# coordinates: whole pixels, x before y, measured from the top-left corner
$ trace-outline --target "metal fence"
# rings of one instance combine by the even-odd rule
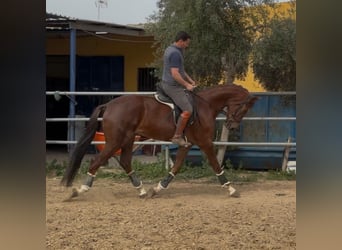
[[[77,104],[75,98],[76,95],[85,96],[109,96],[132,95],[142,95],[153,96],[156,92],[89,92],[55,91],[47,91],[45,95],[53,95],[57,101],[63,96],[65,96],[70,99],[69,106],[69,118],[59,118],[47,117],[45,122],[68,122],[68,140],[46,140],[46,144],[65,144],[69,145],[76,144],[78,140],[75,140],[75,122],[85,122],[90,119],[86,117],[76,117],[75,112],[75,105]],[[283,147],[287,150],[296,147],[296,142],[292,142],[288,140],[283,142],[241,142],[219,141],[213,141],[213,144],[219,146],[241,146],[260,147],[264,146],[275,147]],[[169,141],[148,140],[144,141],[136,141],[133,143],[140,146],[147,145],[165,145],[165,168],[167,169],[173,165],[172,159],[170,157],[169,147],[173,143]],[[297,117],[262,117],[244,117],[243,120],[250,120],[255,121],[259,120],[270,121],[295,121]],[[252,92],[251,94],[258,96],[287,95],[296,95],[296,92]],[[226,119],[225,117],[217,117],[216,121],[222,121]],[[104,142],[93,141],[91,144],[104,144]],[[102,120],[102,117],[97,120]]]
[[[57,99],[64,95],[70,99],[70,113],[68,118],[52,118],[50,117],[46,118],[46,122],[68,122],[69,126],[68,130],[69,134],[68,140],[46,140],[46,144],[76,144],[77,142],[75,139],[75,122],[82,121],[88,121],[90,118],[79,117],[75,117],[76,115],[74,113],[76,103],[75,98],[76,95],[85,96],[109,96],[132,95],[142,95],[153,96],[156,92],[82,92],[60,91],[47,91],[45,95],[53,95]],[[287,147],[295,147],[297,143],[293,142],[233,142],[213,141],[214,145],[223,146],[223,145],[230,146],[264,146]],[[297,117],[244,117],[243,120],[255,120],[278,121],[295,121]],[[140,145],[171,145],[172,143],[168,141],[161,141],[156,140],[152,141],[137,141],[133,143]],[[258,96],[265,95],[271,96],[272,95],[296,95],[296,92],[252,92],[251,94]],[[225,117],[217,117],[216,121],[225,120]],[[100,144],[103,142],[92,142],[92,144]],[[100,122],[101,118],[98,119]]]

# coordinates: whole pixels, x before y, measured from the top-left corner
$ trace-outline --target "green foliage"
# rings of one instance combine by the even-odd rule
[[[261,177],[260,173],[254,171],[250,171],[246,170],[229,168],[226,172],[226,175],[229,181],[236,183],[255,182],[259,180],[262,176]]]
[[[288,171],[274,170],[270,170],[267,175],[266,178],[268,180],[296,180],[296,175],[295,171],[291,171],[287,172]]]
[[[270,170],[265,172],[244,170],[242,164],[237,169],[233,167],[229,160],[224,163],[224,170],[229,181],[236,183],[255,182],[261,180],[296,180],[296,173],[292,171],[288,172],[284,172],[280,170]],[[146,183],[159,181],[168,175],[169,170],[165,169],[165,162],[160,158],[156,163],[143,163],[136,160],[132,161],[132,167],[140,178]],[[200,165],[193,165],[187,161],[182,167],[176,177],[179,180],[198,180],[200,179],[211,182],[217,182],[217,178],[211,167],[205,158]],[[114,167],[116,168],[100,168],[96,174],[97,178],[111,178],[120,181],[128,181],[129,179],[123,169]],[[46,173],[48,177],[59,177],[63,175],[66,168],[66,162],[58,163],[56,159],[46,164]],[[77,178],[83,178],[88,170],[89,162],[86,162],[82,164]]]
[[[51,162],[47,162],[46,165],[46,175],[49,176],[55,176],[60,177],[58,176],[63,176],[66,168],[67,166],[67,161],[59,162],[55,159],[54,158]],[[89,160],[84,162],[81,165],[79,172],[81,175],[85,175],[88,171],[88,170],[90,162]]]
[[[146,31],[150,34],[154,36],[156,51],[155,55],[156,59],[153,66],[158,68],[159,76],[162,63],[162,56],[165,49],[168,46],[174,41],[174,37],[178,31],[182,30],[186,31],[192,36],[191,45],[186,51],[185,62],[186,70],[197,82],[207,86],[218,84],[221,79],[225,77],[227,82],[231,82],[236,78],[244,78],[248,69],[249,57],[258,27],[257,23],[264,19],[266,12],[258,12],[258,8],[253,12],[245,10],[261,3],[268,3],[271,1],[259,1],[247,0],[243,1],[233,0],[160,0],[158,3],[158,11],[149,17],[149,21],[145,26]]]
[[[204,159],[200,165],[198,166],[193,165],[189,163],[184,164],[177,175],[177,179],[190,180],[198,179],[203,178],[208,178],[213,179],[215,182],[217,179],[214,173],[207,160],[208,159]]]
[[[252,55],[253,59],[253,71],[256,79],[258,79],[265,88],[270,91],[295,91],[296,87],[296,21],[291,18],[280,18],[276,17],[271,22],[268,29],[255,44]]]
[[[50,162],[46,163],[46,172],[47,176],[62,176],[64,173],[66,166],[66,162],[64,162],[61,164],[55,159]]]
[[[138,161],[134,160],[136,161],[133,161],[133,167],[139,177],[143,179],[150,179],[154,180],[155,179],[164,177],[168,172],[165,167],[163,162],[159,161],[154,163],[142,163]]]
[[[261,178],[261,176],[258,172],[254,171],[252,171],[244,170],[242,164],[236,169],[234,168],[229,159],[225,162],[224,166],[225,172],[228,179],[230,181],[235,183],[240,182],[254,182]]]

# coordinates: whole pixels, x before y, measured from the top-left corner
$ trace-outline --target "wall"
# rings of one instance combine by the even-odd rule
[[[114,35],[99,36],[89,35],[79,31],[77,31],[76,48],[78,56],[124,56],[124,81],[125,91],[137,91],[137,75],[139,67],[147,67],[153,60],[153,49],[151,48],[153,41],[153,37],[134,37]],[[69,36],[68,34],[58,37],[47,37],[46,44],[46,55],[69,55]],[[55,72],[47,72],[47,74],[51,73],[56,74],[56,70]],[[65,72],[61,72],[61,74],[65,74]]]

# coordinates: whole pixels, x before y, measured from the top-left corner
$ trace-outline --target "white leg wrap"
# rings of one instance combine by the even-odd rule
[[[162,189],[166,189],[161,185],[160,181],[157,186],[157,187],[154,188],[155,192],[157,192],[157,193],[161,191]]]
[[[225,183],[220,187],[224,188],[228,186],[229,189],[231,182],[230,183],[229,181]]]
[[[142,181],[140,181],[140,185],[137,187],[136,188],[139,192],[139,196],[142,197],[146,195],[148,193],[146,191],[143,187]]]
[[[224,174],[224,173],[223,169],[219,174],[216,174],[216,176],[220,176]]]
[[[88,175],[95,178],[97,176],[95,175],[94,175],[89,172],[87,172],[87,176]]]
[[[140,185],[134,188],[138,189],[142,188],[143,184],[142,185],[142,181],[140,181]]]
[[[234,196],[236,193],[236,189],[231,186],[231,185],[228,186],[229,194],[230,196]]]
[[[232,187],[231,182],[230,183],[229,181],[225,183],[220,187],[224,188],[228,188],[229,194],[229,196],[235,197],[239,197],[239,191],[238,193],[236,189]]]
[[[81,193],[89,191],[90,187],[86,185],[81,185],[80,189],[76,190],[79,192],[77,193]]]
[[[129,176],[134,173],[134,170],[133,170],[127,174]]]
[[[142,197],[146,195],[147,194],[146,190],[142,187],[138,190],[140,191],[139,196]]]

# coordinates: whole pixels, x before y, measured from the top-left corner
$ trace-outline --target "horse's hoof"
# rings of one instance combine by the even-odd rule
[[[147,196],[147,192],[144,190],[140,192],[139,197],[140,198],[146,198]]]
[[[145,194],[139,194],[139,198],[141,198],[142,199],[147,197],[147,193],[143,193]]]
[[[147,193],[147,197],[149,198],[153,198],[157,193],[154,188],[151,187],[148,191]]]
[[[73,188],[72,191],[71,195],[66,199],[64,200],[65,202],[69,201],[78,196],[79,196],[79,193],[77,189],[75,188]]]
[[[237,191],[233,192],[231,195],[230,193],[230,197],[239,198],[240,197],[240,193]]]
[[[240,197],[240,196],[239,192],[235,189],[231,187],[229,189],[229,196],[232,197],[236,198]]]

